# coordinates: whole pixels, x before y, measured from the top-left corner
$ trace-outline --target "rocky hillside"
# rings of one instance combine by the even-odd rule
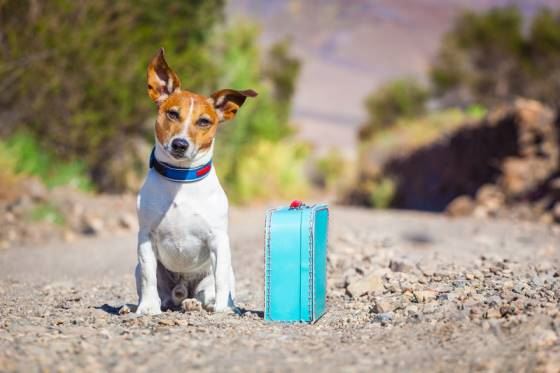
[[[362,172],[360,186],[372,179],[388,178],[394,182],[394,191],[390,203],[390,207],[431,211],[447,211],[453,215],[465,215],[473,213],[477,215],[515,215],[533,220],[538,219],[545,222],[560,221],[560,169],[559,165],[560,129],[557,113],[537,102],[519,99],[513,104],[501,107],[493,111],[482,121],[465,125],[427,145],[403,153],[396,153],[385,160],[376,174]],[[350,203],[369,204],[371,190],[359,186],[349,196]],[[376,149],[368,149],[371,153]]]

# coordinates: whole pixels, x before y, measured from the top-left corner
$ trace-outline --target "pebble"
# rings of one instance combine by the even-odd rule
[[[402,300],[395,297],[380,297],[375,299],[373,305],[373,312],[380,314],[394,311],[402,307]]]
[[[427,290],[423,290],[421,291],[414,291],[413,293],[415,302],[420,303],[429,302],[436,299],[436,298],[438,294],[436,291]]]
[[[175,325],[175,321],[174,320],[166,319],[157,320],[159,325],[168,326],[173,326]]]
[[[531,347],[539,348],[548,347],[553,345],[557,343],[558,339],[557,334],[553,330],[547,329],[542,329],[538,328],[534,333],[530,340]]]
[[[374,320],[383,324],[386,323],[393,321],[394,317],[394,314],[391,312],[386,312],[388,313],[384,313],[376,314]]]
[[[497,319],[501,317],[502,317],[502,315],[500,311],[498,309],[494,308],[490,308],[485,312],[484,317],[488,319]]]
[[[408,272],[412,272],[415,268],[415,266],[411,263],[407,261],[403,260],[391,260],[389,264],[389,269],[394,272],[403,272],[407,273]]]
[[[375,294],[379,294],[383,293],[384,289],[384,284],[383,279],[379,276],[372,273],[362,278],[354,281],[349,284],[347,288],[347,291],[350,296],[357,298],[368,293]]]

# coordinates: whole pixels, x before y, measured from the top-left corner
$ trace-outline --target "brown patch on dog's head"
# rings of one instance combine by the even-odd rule
[[[162,48],[148,66],[148,93],[151,99],[158,104],[158,114],[156,124],[156,137],[159,143],[167,149],[174,138],[180,137],[187,140],[192,153],[207,149],[211,146],[217,131],[218,124],[234,118],[238,110],[244,103],[247,97],[254,97],[258,94],[252,90],[239,91],[231,89],[224,89],[217,92],[208,97],[187,91],[181,90],[179,78],[168,65],[164,57]]]

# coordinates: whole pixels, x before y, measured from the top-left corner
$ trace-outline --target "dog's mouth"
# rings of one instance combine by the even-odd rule
[[[186,152],[181,152],[172,150],[167,152],[174,158],[178,160],[184,160],[188,158],[186,155]]]
[[[175,150],[173,149],[169,146],[164,146],[165,151],[170,155],[173,159],[182,161],[184,160],[188,160],[192,159],[191,149],[185,150],[184,151],[180,150]]]

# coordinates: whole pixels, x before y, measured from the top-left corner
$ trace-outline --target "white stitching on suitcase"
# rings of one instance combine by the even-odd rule
[[[265,311],[266,315],[270,315],[270,284],[271,272],[270,249],[271,223],[272,213],[278,209],[272,209],[267,212],[265,220],[265,238],[266,242],[265,249],[265,305]]]

